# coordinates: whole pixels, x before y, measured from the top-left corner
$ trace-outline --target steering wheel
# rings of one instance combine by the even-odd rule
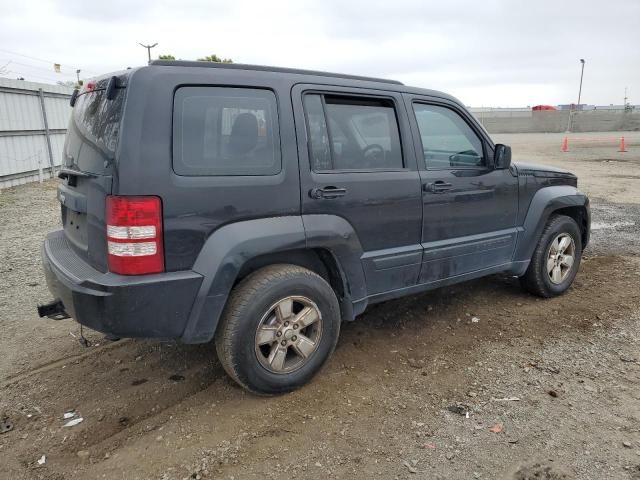
[[[377,153],[373,156],[378,156],[383,159],[384,159],[385,150],[384,149],[381,145],[377,144],[371,144],[364,148],[363,152],[363,156],[367,157],[368,156],[374,152],[376,152]]]

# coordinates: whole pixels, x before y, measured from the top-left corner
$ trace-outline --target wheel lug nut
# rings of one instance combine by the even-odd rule
[[[285,327],[289,326],[289,321],[285,321],[284,324]]]
[[[297,340],[297,336],[295,335],[293,335],[291,339],[292,341],[296,341]]]
[[[298,324],[294,324],[293,327],[294,329],[298,329]]]
[[[286,346],[287,344],[286,340],[282,340],[281,343],[282,346]]]
[[[278,331],[277,333],[276,331],[276,336],[279,337],[281,337],[282,336],[282,332]]]

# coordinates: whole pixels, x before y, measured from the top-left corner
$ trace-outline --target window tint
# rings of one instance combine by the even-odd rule
[[[415,103],[414,110],[422,142],[425,162],[428,168],[476,167],[485,165],[483,154],[482,142],[471,128],[458,113],[448,108],[439,106],[420,104]]]
[[[281,161],[275,95],[268,90],[210,87],[181,87],[176,93],[174,101],[174,123],[173,127],[174,141],[173,154],[174,170],[180,175],[272,175],[281,171]]]
[[[64,164],[69,167],[76,168],[89,173],[103,174],[109,161],[113,159],[117,147],[120,131],[120,125],[124,107],[125,89],[116,89],[115,99],[107,100],[105,89],[80,94],[72,111],[72,121],[67,132],[66,143],[69,156],[65,158]]]
[[[387,100],[365,99],[358,97],[350,97],[310,94],[304,96],[309,138],[309,150],[312,170],[316,171],[337,170],[366,170],[384,168],[403,168],[403,160],[398,125],[393,103]]]
[[[333,168],[329,143],[328,132],[323,109],[321,95],[304,95],[304,101],[309,139],[309,153],[312,165],[312,170],[316,171],[329,170]]]

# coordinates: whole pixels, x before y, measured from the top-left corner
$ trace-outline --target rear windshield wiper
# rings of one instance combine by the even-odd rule
[[[78,170],[64,167],[59,170],[58,175],[59,178],[69,178],[70,176],[83,177],[87,178],[92,177],[96,177],[99,175],[93,173],[85,172]]]

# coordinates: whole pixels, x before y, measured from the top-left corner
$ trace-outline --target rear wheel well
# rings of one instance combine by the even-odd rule
[[[584,206],[573,206],[563,208],[553,211],[552,215],[565,215],[570,217],[574,219],[578,225],[580,229],[583,248],[585,247],[588,241],[588,234],[587,215],[586,210]]]
[[[340,304],[343,320],[352,319],[352,306],[347,283],[336,258],[328,249],[297,249],[260,255],[249,260],[242,266],[234,284],[238,283],[245,277],[258,269],[275,264],[290,264],[300,266],[316,273],[329,283],[336,295]]]

